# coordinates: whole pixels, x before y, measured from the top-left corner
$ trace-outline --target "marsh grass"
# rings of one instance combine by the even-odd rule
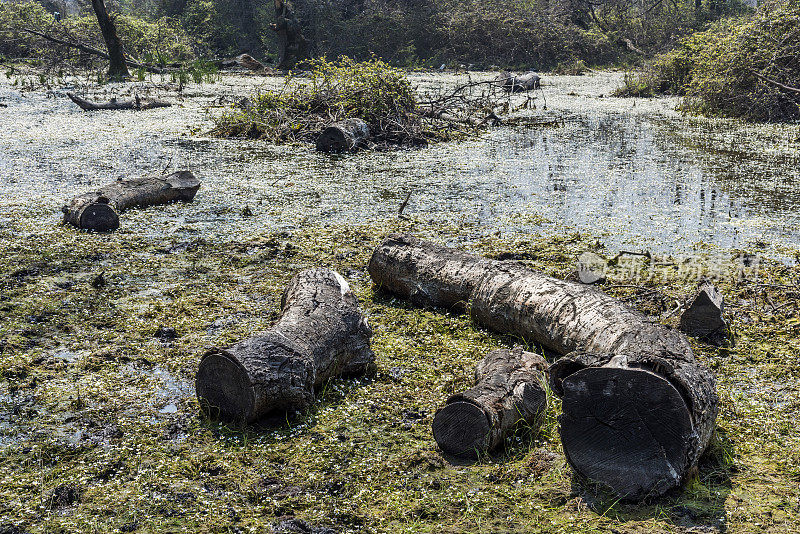
[[[279,517],[294,515],[312,524],[349,532],[677,532],[693,528],[732,532],[786,532],[799,522],[800,436],[793,428],[800,406],[799,376],[800,318],[795,301],[800,268],[762,260],[757,278],[725,277],[718,282],[729,304],[736,344],[722,349],[695,343],[699,357],[716,371],[721,399],[717,437],[686,487],[642,504],[622,503],[601,489],[571,476],[558,439],[559,402],[553,398],[539,433],[521,427],[497,452],[472,465],[450,464],[437,450],[429,430],[434,412],[448,395],[470,385],[475,364],[491,349],[512,346],[517,340],[478,329],[466,316],[417,307],[374,290],[364,269],[372,249],[389,231],[407,231],[439,241],[460,243],[477,253],[495,257],[512,252],[553,276],[568,277],[581,251],[605,252],[595,237],[568,231],[513,238],[474,235],[474,229],[412,221],[387,221],[360,226],[333,225],[245,238],[237,242],[198,241],[168,253],[182,238],[174,236],[155,242],[133,234],[93,235],[58,227],[30,233],[4,230],[0,238],[6,251],[0,261],[0,523],[33,532],[266,532]],[[293,418],[284,415],[264,426],[227,426],[202,418],[191,384],[204,346],[227,345],[275,322],[282,289],[297,270],[316,265],[330,266],[348,278],[369,316],[379,371],[374,379],[333,380],[324,387],[312,409]],[[673,266],[640,260],[626,271],[612,270],[606,290],[657,316],[691,291],[696,281],[677,276]],[[633,272],[648,276],[641,287],[618,287]],[[154,334],[161,325],[175,328],[178,338],[163,341]],[[74,487],[80,499],[68,504],[53,498]],[[177,406],[177,413],[160,412],[168,403]],[[92,284],[102,270],[105,285]],[[737,273],[734,253],[725,253]]]

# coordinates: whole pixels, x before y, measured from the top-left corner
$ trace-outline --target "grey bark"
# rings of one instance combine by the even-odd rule
[[[716,343],[723,341],[727,337],[728,325],[723,316],[724,310],[724,300],[722,295],[714,285],[709,282],[704,282],[688,306],[680,316],[680,330],[688,335]]]
[[[298,273],[283,293],[281,318],[267,331],[226,348],[212,348],[202,356],[196,380],[196,391],[202,407],[210,415],[227,421],[253,422],[275,411],[301,411],[313,402],[316,388],[335,376],[370,373],[375,370],[374,355],[370,347],[371,330],[347,282],[336,272],[321,267]]]
[[[166,107],[171,107],[171,103],[154,99],[142,99],[136,94],[133,99],[127,100],[119,100],[113,99],[106,102],[93,102],[68,92],[67,96],[84,111],[109,110],[145,110]]]
[[[519,264],[487,260],[405,236],[392,235],[374,251],[368,270],[377,285],[416,303],[460,310],[468,308],[475,321],[493,330],[516,336],[562,355],[594,353],[592,360],[572,355],[556,363],[550,373],[554,391],[563,396],[564,413],[561,418],[562,440],[567,458],[577,473],[609,486],[621,496],[633,499],[659,494],[676,485],[696,463],[710,440],[718,409],[715,380],[711,372],[697,361],[685,336],[648,321],[646,317],[593,287],[552,278]],[[648,431],[667,422],[672,426],[663,434]],[[664,416],[654,407],[653,399],[663,399]],[[634,439],[641,439],[638,448],[629,446]],[[618,407],[618,418],[613,410],[598,407]]]
[[[316,150],[326,152],[342,152],[353,151],[365,144],[369,138],[370,130],[368,126],[362,119],[353,118],[334,123],[324,128],[317,138],[316,143]]]
[[[63,222],[82,229],[97,231],[113,231],[119,227],[119,213],[134,207],[145,207],[179,201],[188,202],[192,201],[201,184],[190,171],[179,171],[164,177],[148,177],[116,182],[97,190],[77,196],[61,209],[64,213]]]
[[[540,78],[535,72],[528,72],[524,74],[518,75],[507,72],[503,72],[497,76],[495,80],[498,86],[502,87],[505,91],[514,93],[531,91],[540,87]]]
[[[433,422],[433,435],[443,452],[465,459],[475,459],[500,445],[508,433],[518,424],[526,423],[535,431],[542,423],[547,404],[545,389],[547,364],[542,357],[516,347],[512,349],[501,349],[490,352],[475,369],[475,386],[446,400],[445,405],[436,412]]]

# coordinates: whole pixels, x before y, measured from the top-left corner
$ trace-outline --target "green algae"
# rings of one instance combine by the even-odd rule
[[[365,269],[372,250],[389,231],[406,231],[488,256],[517,258],[554,276],[569,277],[581,252],[607,253],[598,238],[568,230],[510,237],[479,232],[469,225],[387,220],[363,225],[329,225],[223,243],[173,236],[160,243],[128,233],[97,235],[59,228],[23,237],[5,228],[0,236],[6,251],[0,260],[0,522],[32,532],[270,532],[272,522],[289,515],[345,532],[679,532],[691,529],[734,532],[785,532],[799,521],[800,437],[793,426],[800,407],[798,350],[800,346],[800,316],[796,305],[800,268],[764,259],[757,263],[740,251],[702,250],[698,258],[619,256],[609,266],[606,290],[673,326],[675,302],[690,294],[700,274],[714,275],[728,302],[735,343],[721,349],[695,342],[697,353],[718,375],[721,406],[717,436],[695,475],[684,487],[643,505],[620,502],[570,473],[558,440],[558,401],[551,402],[543,429],[535,435],[522,429],[507,440],[503,449],[473,465],[452,464],[437,451],[429,429],[434,411],[449,394],[469,385],[474,365],[491,349],[518,341],[477,328],[468,318],[440,310],[420,309],[374,290]],[[269,326],[277,317],[281,291],[295,272],[317,264],[334,268],[350,280],[375,331],[373,342],[379,370],[375,379],[335,380],[324,387],[314,408],[292,421],[274,421],[265,427],[231,428],[203,419],[191,385],[203,347],[228,344]],[[77,500],[63,499],[64,487],[76,489]],[[164,336],[161,327],[174,328],[176,337]]]

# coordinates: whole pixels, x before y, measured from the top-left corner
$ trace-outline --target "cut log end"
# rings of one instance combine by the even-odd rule
[[[210,352],[205,355],[200,364],[196,380],[196,391],[204,410],[214,419],[245,422],[249,421],[254,411],[255,398],[252,384],[247,372],[238,362],[221,352]]]
[[[337,152],[344,152],[350,150],[347,137],[344,131],[334,127],[327,127],[321,133],[316,142],[316,147],[318,151]]]
[[[433,423],[433,435],[437,443],[444,452],[465,460],[476,460],[480,454],[488,448],[491,425],[487,416],[481,408],[473,403],[462,401],[457,401],[448,404],[436,412]]]
[[[689,409],[680,393],[668,380],[647,370],[630,368],[590,367],[570,375],[562,381],[564,413],[561,417],[561,437],[567,459],[576,472],[590,480],[599,481],[611,488],[619,497],[636,500],[658,495],[680,483],[696,440]]]
[[[83,208],[80,215],[79,222],[79,228],[96,232],[110,232],[119,228],[119,216],[115,210],[107,203],[92,203]]]

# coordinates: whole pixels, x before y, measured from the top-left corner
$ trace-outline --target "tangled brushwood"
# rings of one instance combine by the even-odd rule
[[[276,143],[313,141],[325,126],[348,119],[361,119],[369,126],[370,134],[368,144],[373,148],[396,146],[423,146],[432,141],[448,140],[465,135],[479,128],[501,122],[496,112],[509,109],[508,97],[492,81],[472,82],[433,94],[419,94],[403,72],[378,59],[360,62],[344,57],[336,61],[314,60],[307,72],[289,75],[280,91],[260,92],[217,118],[211,134],[223,137],[242,137],[268,140]]]

